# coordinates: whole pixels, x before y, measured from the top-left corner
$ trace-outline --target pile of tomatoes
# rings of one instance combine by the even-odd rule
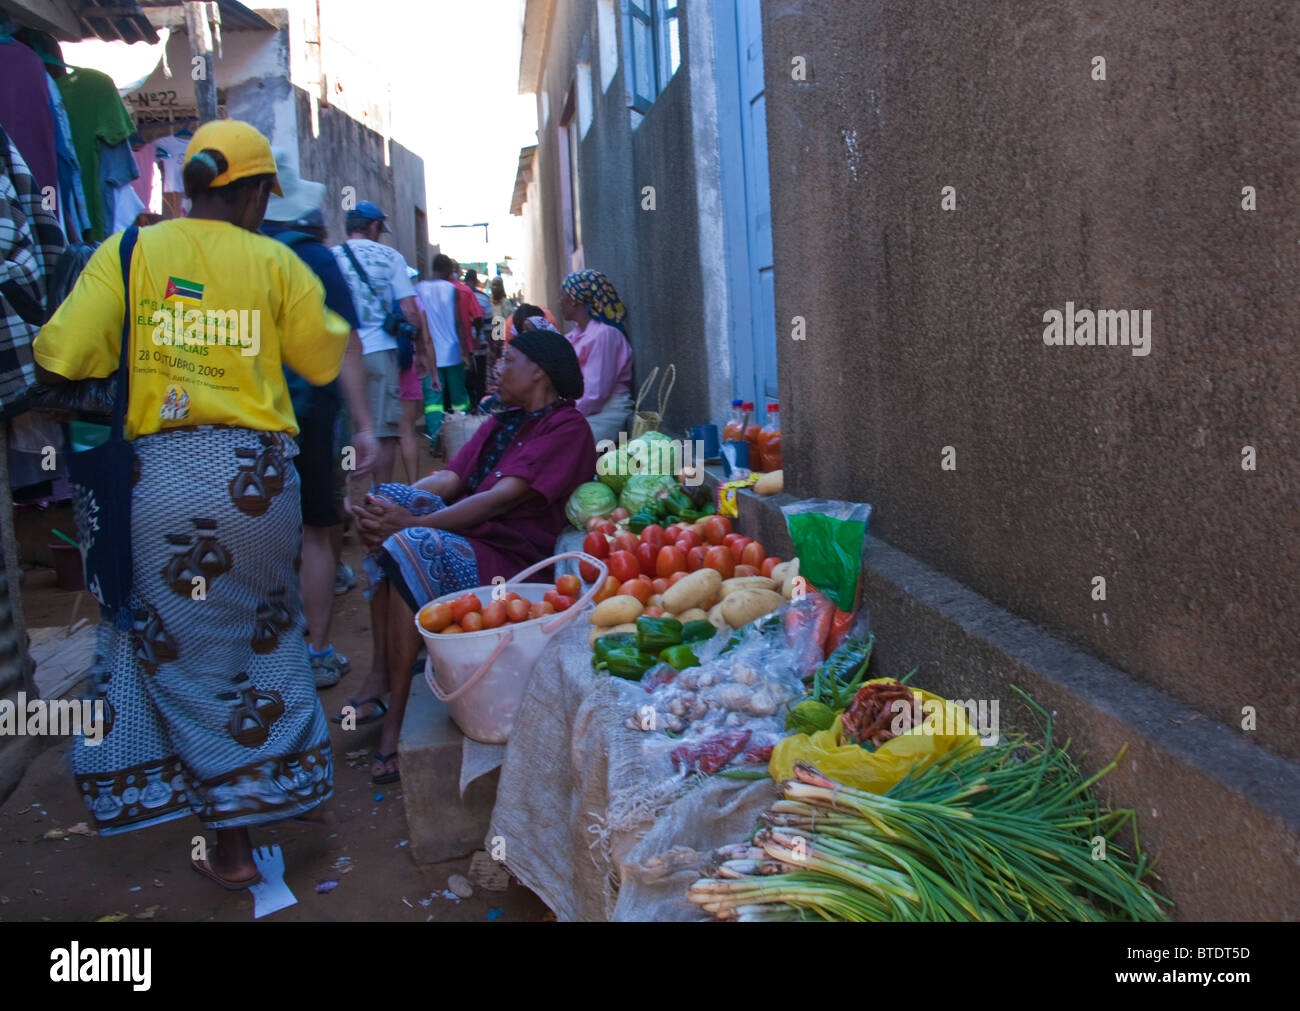
[[[428,632],[447,635],[475,632],[534,619],[566,610],[574,605],[583,589],[577,576],[570,574],[557,578],[554,589],[546,591],[543,601],[532,602],[512,591],[503,593],[484,606],[475,594],[469,593],[454,601],[424,605],[419,614],[419,623]]]
[[[593,520],[581,547],[583,551],[606,562],[610,573],[594,597],[596,604],[611,596],[630,593],[644,605],[687,574],[702,568],[713,568],[725,579],[748,576],[769,576],[773,568],[783,561],[780,557],[768,555],[760,543],[733,531],[728,517],[713,515],[692,524],[680,523],[664,528],[654,524],[646,526],[639,536],[627,531],[619,533],[615,524],[602,520]],[[593,583],[599,572],[592,564],[584,562],[579,565],[583,581]],[[654,618],[657,607],[650,606],[642,613]]]

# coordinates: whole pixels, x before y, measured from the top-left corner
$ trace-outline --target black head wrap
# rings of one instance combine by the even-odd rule
[[[582,396],[584,391],[583,377],[576,353],[570,343],[564,336],[553,330],[534,329],[516,333],[510,345],[535,363],[547,374],[560,397],[576,400]]]

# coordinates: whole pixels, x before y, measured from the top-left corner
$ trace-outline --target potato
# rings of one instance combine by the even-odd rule
[[[753,485],[753,491],[759,495],[768,495],[780,493],[783,489],[783,470],[779,470],[763,474]]]
[[[718,598],[722,583],[721,574],[712,569],[702,568],[690,574],[665,590],[663,597],[665,610],[677,613],[693,608],[708,606]]]
[[[705,617],[716,627],[722,631],[730,631],[730,627],[722,615],[722,603],[718,603],[711,608]]]
[[[590,616],[591,624],[601,626],[613,626],[622,623],[634,622],[642,614],[644,607],[637,598],[629,594],[623,594],[608,598],[595,607]]]
[[[725,597],[721,605],[723,619],[734,628],[738,628],[777,609],[783,602],[782,596],[773,590],[761,589],[745,589],[733,593]]]
[[[773,580],[766,577],[754,576],[750,577],[738,577],[722,581],[722,594],[724,598],[735,592],[746,590],[767,590],[776,591],[779,585]]]
[[[609,634],[621,634],[626,633],[635,634],[637,631],[637,626],[634,621],[617,625],[605,631]]]
[[[783,562],[773,567],[769,577],[779,586],[784,586],[787,577],[793,575],[797,575],[799,566],[799,560],[797,557],[787,562]]]
[[[708,614],[703,608],[695,607],[682,612],[675,617],[684,624],[692,621],[703,620],[708,620]]]

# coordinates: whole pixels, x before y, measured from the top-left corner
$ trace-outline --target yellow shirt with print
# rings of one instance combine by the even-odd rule
[[[285,244],[226,222],[184,217],[140,229],[131,265],[132,313],[129,404],[124,433],[131,439],[176,427],[215,423],[297,435],[298,429],[282,364],[317,386],[335,379],[340,370],[350,329],[347,322],[324,306],[324,288],[312,270]],[[119,255],[121,232],[108,238],[92,255],[70,294],[34,340],[33,357],[43,368],[72,380],[110,376],[118,368],[124,303]]]

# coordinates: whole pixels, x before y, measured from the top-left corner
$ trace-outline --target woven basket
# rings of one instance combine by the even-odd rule
[[[658,431],[662,423],[664,413],[675,382],[675,364],[669,364],[658,386],[658,411],[642,410],[641,404],[659,373],[657,365],[640,389],[635,405],[631,437],[635,439],[650,431]]]

